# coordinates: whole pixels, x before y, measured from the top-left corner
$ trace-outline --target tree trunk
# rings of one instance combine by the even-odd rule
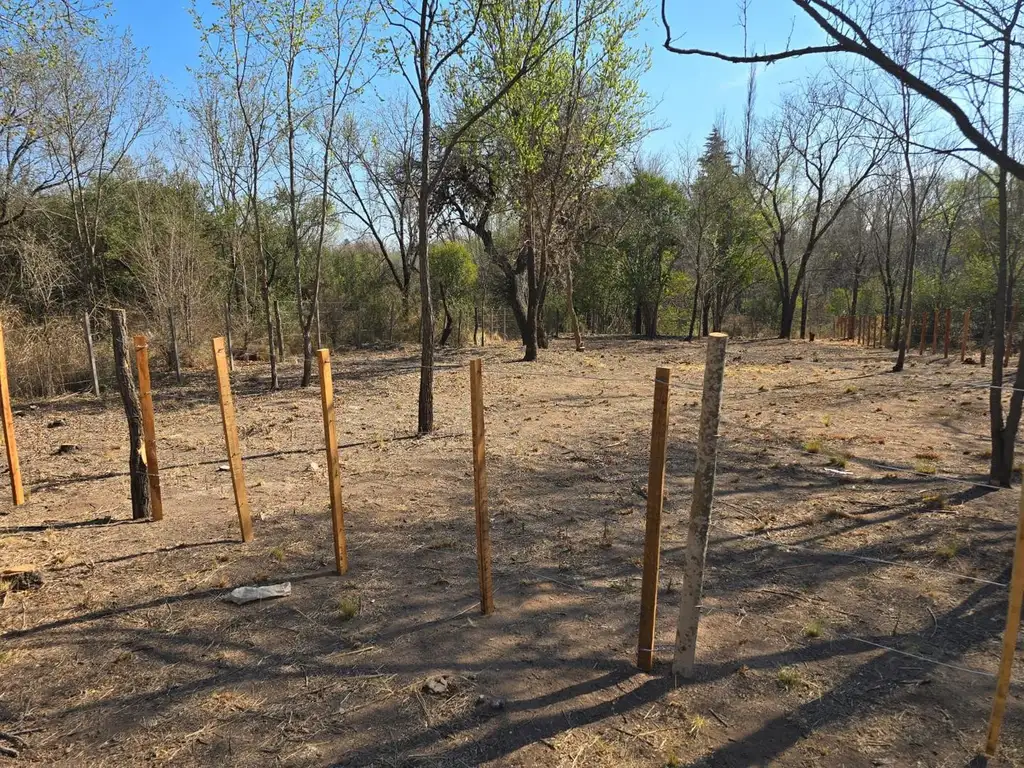
[[[447,343],[452,332],[453,326],[453,318],[451,314],[447,302],[446,293],[443,283],[440,286],[440,296],[445,317],[445,324],[438,345],[440,347],[444,347]]]
[[[567,264],[566,285],[566,300],[567,310],[570,316],[570,320],[574,338],[575,350],[579,352],[585,349],[578,316],[574,307],[573,288],[573,277],[571,264]]]
[[[806,339],[807,323],[807,308],[809,288],[808,287],[809,283],[806,279],[803,286],[801,308],[800,333],[800,339],[802,340]]]
[[[110,310],[110,316],[116,377],[128,425],[130,454],[129,459],[130,485],[133,520],[147,519],[151,516],[150,493],[145,458],[142,413],[131,362],[133,356],[130,350],[125,310]]]
[[[690,322],[686,340],[690,342],[693,338],[697,320],[698,304],[698,298],[701,288],[701,280],[699,271],[696,278],[692,302]]]
[[[420,100],[421,111],[420,174],[417,207],[417,245],[421,307],[420,339],[421,347],[421,364],[418,403],[418,434],[432,433],[434,416],[433,401],[434,350],[433,343],[434,322],[429,269],[428,246],[429,207],[430,197],[430,143],[432,138],[431,105],[429,96],[430,44],[426,31],[427,2],[423,1],[420,23],[421,37],[419,46]]]

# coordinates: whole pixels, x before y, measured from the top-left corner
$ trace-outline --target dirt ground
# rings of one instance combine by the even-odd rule
[[[558,339],[538,364],[518,364],[515,346],[489,345],[483,352],[496,614],[483,618],[478,611],[467,368],[438,369],[435,436],[415,439],[416,350],[336,354],[334,372],[351,572],[334,574],[318,388],[300,390],[295,360],[286,369],[284,391],[266,393],[259,364],[238,370],[233,383],[255,531],[253,543],[240,543],[212,371],[190,371],[183,387],[157,374],[155,400],[165,513],[161,523],[130,522],[125,421],[113,392],[100,404],[83,395],[15,405],[17,434],[30,501],[23,507],[0,505],[0,566],[35,564],[45,580],[41,589],[8,592],[0,610],[0,729],[25,741],[11,765],[466,766],[969,766],[982,741],[994,693],[1019,492],[984,488],[987,412],[984,369],[914,352],[908,372],[891,375],[891,354],[833,342],[729,341],[714,519],[695,682],[674,681],[669,667],[692,478],[704,344],[591,338],[584,354]],[[635,659],[654,368],[674,369],[655,675],[638,672]],[[1013,684],[997,766],[1024,765],[1024,687]],[[291,597],[238,607],[222,599],[235,586],[291,581]],[[466,363],[474,350],[441,355],[444,364]],[[441,694],[424,684],[447,674]]]

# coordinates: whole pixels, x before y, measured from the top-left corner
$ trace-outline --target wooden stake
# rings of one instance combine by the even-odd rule
[[[143,415],[132,369],[126,314],[124,310],[111,309],[110,316],[116,377],[128,425],[130,454],[129,461],[131,498],[133,519],[148,519],[151,515],[151,503],[149,483],[144,455],[145,450],[144,441]]]
[[[715,481],[720,406],[723,386],[727,336],[723,334],[711,334],[705,366],[701,416],[698,438],[696,467],[692,498],[679,613],[673,671],[685,678],[693,678],[700,615],[704,573]]]
[[[961,345],[961,352],[960,357],[962,363],[965,360],[966,356],[968,340],[970,333],[971,310],[969,309],[965,311],[963,318]]]
[[[139,397],[142,414],[142,422],[145,448],[143,460],[146,467],[149,484],[152,521],[159,521],[163,519],[162,500],[156,444],[154,410],[152,399],[148,344],[146,335],[138,335],[134,337],[138,378]]]
[[[951,331],[952,312],[951,308],[947,308],[945,316],[944,339],[944,358],[948,359],[949,354]]]
[[[3,329],[0,324],[0,399],[2,399],[2,410],[3,432],[8,465],[10,473],[13,502],[17,506],[25,503],[20,466],[15,437],[13,414],[11,404]]]
[[[489,529],[488,497],[485,452],[485,429],[482,387],[482,364],[479,358],[470,360],[471,419],[472,427],[474,478],[474,493],[476,520],[478,573],[481,597],[480,604],[482,614],[487,615],[494,611],[491,566],[491,549]]]
[[[321,348],[317,351],[327,460],[334,551],[337,573],[344,574],[348,571],[348,564],[342,498],[342,487],[340,473],[338,447],[336,434],[334,397],[330,357],[330,350]]]
[[[640,615],[638,638],[637,665],[641,670],[648,672],[653,670],[657,603],[657,595],[660,558],[661,518],[663,508],[668,422],[669,388],[672,369],[661,367],[656,369],[650,451]],[[709,349],[713,342],[709,338]]]
[[[100,387],[91,327],[90,315],[87,310],[84,314],[84,326],[87,349],[92,379],[94,396],[100,398]]]
[[[994,756],[997,748],[1009,690],[1012,668],[1021,618],[1022,604],[1024,600],[1024,484],[1022,484],[1019,506],[1017,531],[1012,566],[1006,624],[1003,639],[1002,655],[997,680],[997,685],[988,730],[985,748],[985,754],[990,757]]]
[[[176,379],[178,384],[182,384],[182,378],[180,364],[180,359],[176,331],[175,321],[173,311],[169,307],[168,315],[170,338],[172,347],[173,363]]]
[[[251,517],[244,480],[241,454],[238,438],[235,413],[230,386],[230,382],[225,353],[225,341],[223,337],[216,337],[212,341],[218,388],[219,398],[233,489],[243,542],[250,542],[253,537]]]
[[[939,313],[939,309],[937,307],[934,311],[932,333],[932,355],[937,354],[938,348]]]
[[[283,333],[279,301],[275,299],[273,307],[275,318],[275,323],[276,343],[278,351],[278,356],[283,362],[284,358]]]
[[[923,311],[922,316],[919,347],[919,355],[923,355],[925,350],[927,330],[928,313]]]

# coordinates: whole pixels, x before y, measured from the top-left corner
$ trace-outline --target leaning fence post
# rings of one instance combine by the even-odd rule
[[[658,580],[660,560],[661,519],[664,497],[664,486],[667,444],[669,391],[671,368],[659,367],[656,371],[648,482],[640,616],[637,653],[637,665],[641,670],[649,672],[653,669],[657,605]]]
[[[340,475],[338,447],[336,433],[333,385],[329,349],[322,348],[317,351],[326,449],[334,551],[337,573],[344,574],[348,571],[348,564],[342,500],[342,487]]]
[[[162,500],[156,444],[154,411],[152,399],[147,336],[138,334],[134,338],[138,373],[139,398],[141,408],[145,450],[143,459],[146,469],[150,491],[151,517],[153,521],[163,520]]]
[[[94,347],[91,329],[91,324],[89,312],[87,310],[84,314],[84,328],[93,387],[94,396],[100,398],[100,387]]]
[[[727,334],[713,334],[709,341],[705,366],[701,416],[698,438],[696,467],[692,497],[676,641],[673,671],[685,678],[693,677],[710,521],[714,491],[717,454],[719,416],[723,384]]]
[[[243,542],[249,542],[253,539],[252,523],[245,484],[234,409],[225,352],[225,341],[223,337],[217,337],[212,340],[220,406],[228,456],[230,473]]]
[[[5,343],[2,324],[0,324],[0,399],[2,399],[2,411],[3,433],[9,470],[10,471],[13,502],[17,506],[25,503],[19,460],[16,443],[6,360]]]
[[[485,452],[485,432],[482,387],[482,363],[478,357],[470,361],[471,416],[473,448],[474,480],[474,494],[476,522],[478,573],[481,597],[480,604],[482,613],[486,615],[494,612],[491,565],[491,556]]]
[[[1024,598],[1024,485],[1022,485],[1018,516],[1017,533],[1013,556],[1006,624],[1003,637],[1003,644],[996,689],[986,740],[985,754],[992,758],[996,751],[1006,704],[1021,617],[1022,605]]]

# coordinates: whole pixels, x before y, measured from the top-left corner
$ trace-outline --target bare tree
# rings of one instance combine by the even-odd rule
[[[434,323],[428,257],[428,237],[431,198],[452,153],[465,134],[503,98],[507,92],[540,62],[553,45],[556,38],[554,4],[544,2],[523,4],[518,9],[523,21],[518,42],[522,55],[516,66],[496,83],[488,83],[476,104],[447,125],[445,136],[438,141],[436,160],[433,156],[435,138],[433,134],[435,83],[459,63],[476,36],[485,7],[482,0],[456,0],[450,3],[434,0],[381,0],[383,12],[394,33],[388,41],[392,60],[411,90],[419,109],[420,125],[418,155],[417,238],[417,258],[419,265],[421,312],[421,363],[418,416],[418,432],[424,434],[433,431]]]
[[[48,133],[49,153],[68,192],[77,247],[81,261],[79,275],[90,303],[95,304],[105,289],[105,264],[100,251],[100,242],[106,211],[106,194],[110,181],[142,137],[155,126],[163,110],[162,92],[157,82],[149,75],[147,58],[134,45],[127,34],[118,38],[88,37],[71,29],[65,31],[53,52],[55,58],[53,90],[48,116],[53,130]]]

